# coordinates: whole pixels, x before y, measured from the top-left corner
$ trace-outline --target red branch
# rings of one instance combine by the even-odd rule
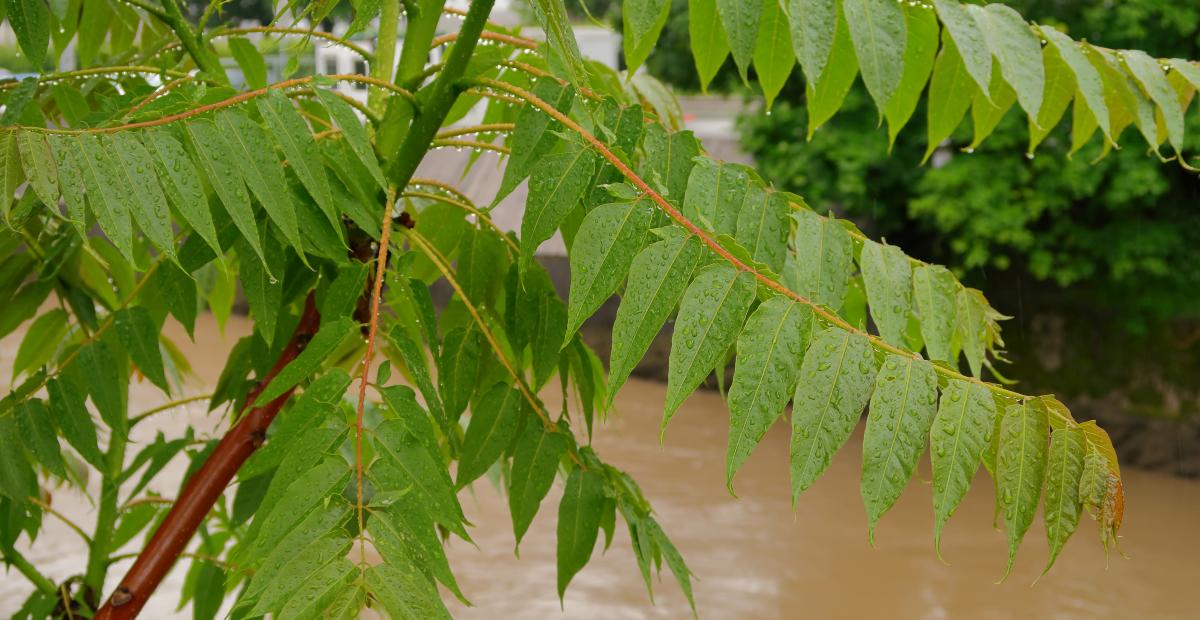
[[[148,542],[127,574],[96,616],[95,620],[134,619],[183,551],[195,532],[242,465],[265,440],[267,428],[291,395],[294,388],[264,406],[253,408],[226,434],[202,466],[190,479],[159,528]],[[283,367],[296,358],[319,328],[320,316],[315,306],[314,295],[309,293],[298,325],[276,363],[258,385],[247,394],[245,403],[252,403],[260,392]]]

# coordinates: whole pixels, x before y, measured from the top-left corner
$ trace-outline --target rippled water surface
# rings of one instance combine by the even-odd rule
[[[630,472],[641,484],[665,528],[699,578],[694,590],[703,618],[1016,618],[1196,618],[1196,587],[1200,576],[1200,483],[1134,470],[1125,471],[1127,495],[1123,549],[1131,559],[1104,556],[1094,524],[1086,517],[1051,572],[1033,586],[1045,560],[1046,546],[1041,521],[1034,522],[1010,579],[999,585],[1007,549],[1004,534],[993,529],[991,482],[983,472],[943,535],[944,565],[933,552],[931,495],[927,460],[897,505],[883,518],[876,532],[876,549],[868,545],[864,512],[858,492],[861,429],[792,510],[787,472],[787,427],[777,423],[736,479],[737,500],[724,488],[725,408],[716,392],[697,393],[676,414],[661,446],[656,438],[664,394],[662,385],[632,380],[622,391],[612,420],[598,429],[595,447],[604,459]],[[505,499],[484,482],[461,496],[477,547],[455,540],[450,549],[451,563],[473,607],[451,607],[456,617],[489,619],[594,618],[598,619],[687,618],[691,613],[668,572],[654,584],[655,605],[650,604],[622,525],[608,553],[596,556],[571,585],[561,608],[555,590],[554,527],[559,489],[553,490],[516,556]],[[235,318],[222,337],[206,315],[197,327],[197,346],[174,332],[197,369],[196,394],[215,381],[228,349],[249,328]],[[82,571],[79,538],[52,519],[30,552],[32,560],[56,579]],[[221,423],[197,404],[158,415],[134,439],[149,441],[158,429],[178,433],[189,421],[209,433]],[[182,571],[175,571],[143,615],[147,618],[191,617],[175,610]],[[0,617],[16,609],[29,588],[14,571],[0,579]],[[55,506],[71,518],[92,523],[92,505],[79,494],[63,490],[55,493]],[[154,388],[139,384],[132,392],[133,410],[151,408],[163,400]],[[7,379],[19,336],[0,340],[0,377]],[[170,469],[176,479],[158,483],[156,490],[173,497],[185,464],[176,461]],[[555,410],[555,394],[547,393],[547,404]],[[129,563],[114,568],[113,581]]]

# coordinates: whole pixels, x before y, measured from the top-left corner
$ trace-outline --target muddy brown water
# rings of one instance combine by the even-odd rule
[[[1086,517],[1051,572],[1031,587],[1045,560],[1046,545],[1040,520],[1032,527],[1009,580],[996,585],[1005,565],[1005,535],[993,529],[991,482],[983,472],[943,535],[944,565],[933,552],[931,494],[927,460],[899,502],[878,525],[875,549],[868,544],[865,517],[858,491],[861,431],[837,455],[830,468],[792,509],[789,494],[786,424],[776,424],[736,479],[736,500],[724,488],[724,471],[727,413],[718,393],[697,392],[673,420],[662,446],[656,437],[665,389],[659,384],[633,380],[622,391],[610,421],[599,426],[594,445],[603,459],[631,473],[640,482],[665,528],[696,574],[695,592],[701,618],[1016,618],[1196,618],[1196,583],[1200,575],[1200,483],[1131,469],[1125,472],[1127,504],[1122,546],[1129,559],[1104,555],[1093,523]],[[622,525],[610,550],[596,555],[571,585],[561,607],[555,591],[555,518],[559,487],[552,491],[515,557],[506,500],[485,482],[461,495],[476,546],[453,540],[449,549],[452,565],[473,607],[451,604],[455,617],[489,619],[593,619],[688,618],[691,613],[668,571],[654,585],[655,605],[650,604]],[[195,345],[173,326],[170,332],[192,360],[198,375],[189,390],[202,394],[214,383],[229,348],[249,325],[235,317],[222,335],[209,315],[200,317]],[[77,536],[50,517],[40,538],[26,552],[53,579],[81,572],[84,560]],[[219,432],[222,422],[197,403],[159,414],[137,431],[134,440],[149,441],[158,430],[178,434],[190,422],[204,435]],[[176,610],[183,570],[175,570],[144,612],[143,618],[190,618],[190,610]],[[59,488],[53,495],[56,509],[89,528],[95,517],[91,503],[79,492]],[[14,570],[0,576],[0,618],[13,613],[30,589]],[[135,385],[130,396],[134,412],[156,406],[165,398],[149,385]],[[0,374],[6,388],[20,335],[0,340]],[[179,458],[151,488],[173,497],[185,465]],[[110,572],[110,589],[129,564],[124,561]],[[547,393],[547,403],[554,411],[555,394]]]

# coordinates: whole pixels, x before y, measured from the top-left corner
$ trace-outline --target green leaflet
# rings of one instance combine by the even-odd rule
[[[681,299],[704,250],[700,242],[693,236],[677,236],[654,243],[639,253],[635,258],[631,267],[627,284],[613,326],[609,368],[608,402],[611,406],[613,399]]]
[[[133,263],[133,234],[128,206],[125,201],[129,193],[124,189],[131,185],[119,183],[114,163],[95,135],[84,134],[71,138],[75,148],[73,154],[79,164],[89,204],[102,230],[129,262]]]
[[[273,146],[262,127],[237,112],[225,111],[216,115],[216,124],[235,154],[236,160],[242,164],[237,167],[243,181],[291,246],[304,261],[304,247],[300,237],[295,206],[292,201],[282,164],[275,155]]]
[[[798,211],[791,216],[796,221],[796,231],[793,238],[795,254],[789,255],[783,276],[784,283],[794,291],[812,301],[836,310],[842,306],[852,266],[852,241],[848,231],[834,219],[821,217],[810,211]]]
[[[816,130],[833,116],[839,109],[857,74],[858,62],[850,37],[848,26],[839,4],[837,12],[836,27],[832,37],[832,45],[827,65],[837,69],[826,73],[821,73],[819,78],[806,81],[806,99],[809,122],[807,137],[810,141]]]
[[[904,334],[912,304],[912,267],[907,256],[897,247],[865,240],[861,251],[860,266],[869,303],[869,310],[881,337],[890,344],[904,347]]]
[[[558,511],[557,534],[557,590],[561,600],[570,581],[586,564],[590,558],[598,536],[602,509],[605,499],[605,478],[595,470],[573,468],[568,477]]]
[[[446,335],[437,365],[439,393],[448,419],[456,420],[467,407],[476,389],[483,356],[484,346],[481,333],[475,328],[468,329],[456,328]]]
[[[905,3],[904,9],[907,37],[904,52],[902,75],[894,93],[884,109],[884,115],[887,121],[890,151],[899,132],[907,123],[915,111],[932,71],[939,44],[939,26],[935,13],[926,8]]]
[[[304,575],[296,575],[296,570],[284,571],[287,567],[304,564],[303,559],[313,557],[313,550],[323,545],[338,548],[344,544],[344,537],[333,533],[351,517],[351,508],[347,502],[338,498],[331,501],[328,506],[316,506],[263,557],[253,559],[256,565],[255,571],[246,588],[235,607],[244,607],[258,602],[264,594],[268,596],[278,596],[279,591],[288,591],[286,583]]]
[[[332,281],[324,288],[318,288],[316,292],[316,303],[322,320],[329,320],[352,315],[358,301],[363,295],[370,266],[368,263],[356,261],[349,264],[341,265]]]
[[[10,216],[10,206],[14,199],[16,190],[25,181],[25,174],[22,167],[16,131],[5,131],[0,134],[0,215],[3,215],[5,222],[11,225]]]
[[[740,218],[739,208],[743,203],[751,182],[745,167],[718,161],[705,157],[699,157],[689,172],[681,210],[687,218],[718,234],[735,235]]]
[[[428,413],[416,399],[415,391],[406,386],[394,385],[381,388],[379,390],[388,409],[384,417],[397,423],[414,439],[418,441],[430,456],[436,460],[441,458],[442,451],[438,444],[438,434]]]
[[[21,446],[28,450],[36,462],[59,478],[66,478],[66,470],[51,413],[42,400],[31,399],[16,405],[13,411],[21,437],[20,442],[7,445],[6,450],[14,450]]]
[[[587,76],[576,40],[562,0],[535,0],[530,2],[539,23],[545,34],[549,49],[549,62],[552,72],[577,86],[583,83]]]
[[[681,131],[669,132],[662,124],[652,123],[646,126],[643,141],[643,148],[645,155],[640,172],[643,178],[672,204],[679,205],[689,186],[689,176],[694,164],[694,160],[700,153],[700,144],[691,131]]]
[[[1025,403],[1009,405],[1001,420],[1000,429],[1001,435],[997,455],[996,475],[1005,524],[1008,531],[1009,547],[1008,562],[1004,577],[1010,573],[1017,550],[1036,513],[1041,494],[1047,459],[1047,447],[1049,439],[1049,428],[1044,409]]]
[[[238,275],[250,312],[256,323],[255,327],[268,345],[272,344],[284,287],[283,281],[272,276],[267,270],[272,265],[282,266],[283,260],[283,251],[273,235],[267,234],[266,243],[259,246],[265,248],[261,255],[266,258],[266,263],[256,261],[251,247],[246,239],[238,239],[235,246],[238,256]]]
[[[792,48],[787,16],[779,4],[788,0],[764,0],[760,26],[754,54],[754,65],[759,83],[762,88],[768,110],[785,83],[796,61],[795,54]],[[707,42],[699,47],[708,47]]]
[[[815,336],[804,358],[793,402],[792,434],[790,452],[793,506],[797,497],[813,483],[828,466],[834,454],[851,435],[871,394],[877,369],[874,353],[868,339],[832,326]]]
[[[954,363],[952,345],[956,324],[957,300],[957,282],[952,274],[943,266],[924,264],[913,270],[913,279],[915,304],[920,321],[920,330],[930,360]]]
[[[1049,555],[1043,574],[1051,568],[1067,540],[1077,528],[1082,509],[1079,497],[1080,480],[1083,471],[1086,442],[1082,431],[1074,427],[1064,427],[1053,431],[1051,435],[1045,483],[1044,516]]]
[[[507,143],[511,151],[500,186],[492,203],[494,207],[533,172],[540,162],[560,139],[555,133],[562,125],[534,106],[523,106],[517,113],[515,129]],[[538,79],[531,92],[560,112],[566,113],[570,111],[574,98],[574,90],[560,84],[552,78]]]
[[[239,172],[234,164],[237,160],[231,148],[211,120],[203,119],[185,124],[186,131],[200,166],[205,172],[211,186],[239,231],[270,272],[272,271],[263,253],[254,214],[246,187]]]
[[[410,338],[401,325],[396,325],[388,334],[389,341],[399,353],[410,376],[412,381],[421,393],[425,402],[437,419],[445,419],[443,407],[438,393],[434,386],[429,370],[425,350]]]
[[[624,55],[628,73],[632,74],[639,68],[653,50],[670,12],[671,0],[629,0],[622,5]]]
[[[596,155],[591,149],[569,141],[563,151],[551,154],[540,159],[530,178],[528,198],[521,224],[521,269],[523,274],[527,270],[537,248],[552,236],[569,213],[584,195],[592,178],[596,163]]]
[[[276,501],[269,504],[264,500],[256,519],[253,530],[258,535],[246,538],[252,541],[247,558],[266,557],[268,552],[278,546],[292,530],[302,523],[309,514],[322,508],[330,497],[340,492],[351,477],[351,468],[339,457],[327,457],[311,468],[297,473]]]
[[[906,21],[902,4],[893,0],[844,0],[843,8],[864,84],[874,100],[881,116],[899,85],[903,72],[906,42]]]
[[[36,71],[43,65],[50,38],[50,13],[43,0],[6,0],[6,7],[8,15],[8,21],[16,35],[20,48]]]
[[[716,0],[716,7],[736,65],[744,83],[748,83],[748,70],[753,58],[763,9],[761,0]]]
[[[267,68],[262,56],[252,42],[242,37],[230,37],[228,41],[229,48],[243,74],[247,86],[252,89],[258,89],[267,87]]]
[[[143,143],[151,155],[159,183],[168,199],[175,207],[185,222],[220,256],[221,250],[205,193],[201,184],[199,172],[180,143],[172,135],[166,128],[153,128],[140,134]]]
[[[377,426],[375,446],[381,458],[371,469],[374,479],[382,490],[401,490],[411,486],[410,492],[421,499],[420,505],[424,506],[432,519],[466,540],[471,540],[463,527],[465,519],[454,491],[454,486],[439,453],[432,455],[418,437],[413,435],[402,420],[388,420]]]
[[[618,288],[628,272],[636,254],[642,247],[654,214],[653,206],[647,201],[638,200],[632,203],[616,203],[594,207],[585,217],[576,236],[576,242],[569,257],[571,272],[566,338],[570,339],[588,317],[592,315]]]
[[[16,141],[21,163],[32,190],[43,203],[53,208],[57,207],[59,194],[57,165],[46,136],[42,133],[27,131],[15,131],[9,133],[10,139]]]
[[[86,211],[85,200],[85,186],[80,163],[80,157],[71,137],[53,134],[46,137],[53,153],[58,172],[58,182],[62,197],[67,207],[67,216],[82,238],[85,234]],[[6,202],[11,193],[7,192],[0,194],[0,206]],[[4,145],[4,139],[0,136],[0,147]],[[0,148],[1,155],[6,149]],[[0,171],[5,167],[0,166]]]
[[[1006,81],[1016,91],[1018,102],[1030,118],[1038,118],[1044,94],[1045,75],[1039,38],[1033,34],[1028,22],[1012,8],[1000,3],[993,3],[982,7],[975,5],[964,5],[978,23]]]
[[[981,384],[952,379],[943,390],[938,411],[930,431],[931,456],[933,476],[933,497],[935,518],[934,535],[935,548],[940,558],[940,538],[943,527],[965,495],[980,462],[981,455],[990,440],[995,412],[995,403],[989,391]]]
[[[560,457],[568,449],[568,438],[563,433],[548,431],[536,417],[526,419],[525,428],[518,438],[514,451],[508,494],[517,548],[553,481]]]
[[[366,570],[365,576],[366,584],[391,618],[398,620],[422,620],[449,619],[450,615],[438,595],[436,587],[425,578],[420,568],[404,562],[389,562],[372,566]]]
[[[520,391],[504,383],[498,383],[482,395],[472,410],[470,421],[466,431],[456,476],[456,488],[463,488],[488,470],[510,445],[517,434],[520,418],[522,397]]]
[[[960,288],[957,295],[957,338],[967,359],[973,376],[980,379],[989,343],[988,337],[989,322],[988,313],[993,312],[977,289]]]
[[[1043,63],[1045,70],[1045,96],[1037,117],[1029,119],[1030,144],[1026,153],[1032,153],[1058,123],[1075,94],[1076,88],[1076,81],[1071,68],[1063,59],[1062,55],[1055,45],[1047,45],[1042,48]]]
[[[112,430],[120,435],[124,435],[127,429],[125,402],[122,393],[126,382],[121,379],[123,373],[109,348],[101,339],[80,347],[77,357],[77,366],[82,370],[81,375],[87,378],[87,389],[101,418]]]
[[[976,92],[972,102],[972,119],[974,128],[973,139],[967,148],[968,152],[979,146],[991,133],[1007,112],[1017,100],[1017,94],[1004,80],[998,65],[994,65],[990,89],[991,95],[990,100],[980,92]]]
[[[25,371],[34,371],[49,361],[58,350],[69,328],[68,315],[63,309],[54,308],[37,317],[29,327],[22,339],[13,362],[12,380],[14,380]]]
[[[349,374],[341,368],[333,368],[307,386],[286,412],[280,416],[272,426],[268,440],[262,447],[255,451],[238,472],[239,479],[246,480],[271,472],[283,461],[288,452],[295,448],[299,440],[311,429],[319,427],[323,421],[336,415],[338,406],[351,380]]]
[[[736,367],[728,398],[730,425],[727,453],[727,486],[733,494],[732,478],[776,419],[781,416],[794,390],[804,352],[810,336],[811,322],[808,318],[812,311],[809,307],[782,296],[775,296],[760,305],[747,321],[737,341]]]
[[[876,524],[899,497],[911,478],[923,451],[937,408],[937,377],[931,364],[927,361],[889,353],[876,379],[863,439],[863,463],[860,491],[868,516],[869,536],[872,542]]]
[[[5,495],[18,504],[24,504],[30,496],[35,495],[38,489],[36,475],[22,450],[10,448],[23,445],[24,440],[13,415],[2,415],[0,419],[0,440],[6,446],[10,447],[0,451],[0,494]]]
[[[777,191],[770,191],[756,183],[751,183],[738,213],[735,238],[749,253],[754,260],[765,264],[774,272],[782,271],[787,253],[787,241],[790,231],[788,216],[790,209],[787,196]]]
[[[113,160],[112,168],[116,173],[117,188],[138,188],[124,193],[133,208],[131,215],[150,241],[168,256],[173,257],[175,253],[171,217],[165,196],[156,180],[153,168],[153,157],[132,132],[118,132],[101,139],[101,143]]]
[[[683,402],[709,374],[715,368],[722,364],[727,350],[734,343],[755,293],[755,279],[750,273],[738,270],[728,263],[721,262],[702,270],[688,288],[683,297],[672,337],[665,408],[660,434],[665,432],[667,424]]]
[[[318,100],[322,103],[330,117],[341,131],[345,140],[358,159],[381,188],[386,187],[386,182],[371,144],[366,130],[358,119],[353,108],[334,93],[325,89],[314,89]]]
[[[272,611],[276,618],[295,617],[295,607],[318,602],[322,597],[331,596],[339,584],[349,579],[358,570],[346,557],[352,543],[351,539],[343,532],[325,534],[303,548],[279,573],[250,612],[250,616],[258,616]]]
[[[944,27],[943,44],[943,55],[949,49],[953,49],[963,65],[959,68],[970,76],[986,96],[990,99],[989,86],[991,76],[993,51],[989,48],[987,37],[979,22],[968,9],[968,5],[961,4],[958,0],[933,0],[934,7]],[[938,72],[935,66],[935,77]],[[948,42],[953,40],[953,46]]]
[[[319,156],[319,151],[308,125],[293,106],[292,102],[279,89],[272,89],[268,96],[256,98],[257,107],[271,135],[279,145],[290,167],[317,204],[336,228],[340,227],[339,211],[334,204],[326,173]]]
[[[927,96],[928,138],[927,148],[922,160],[923,165],[943,141],[949,138],[959,124],[971,103],[976,89],[972,86],[971,77],[950,33],[947,29],[942,36],[943,47],[935,62]],[[990,55],[987,73],[990,77]],[[989,96],[986,91],[981,91],[985,97]]]
[[[305,379],[315,374],[333,351],[337,349],[346,338],[358,331],[358,326],[351,318],[342,318],[323,325],[294,360],[287,364],[262,391],[255,400],[255,406],[261,406],[283,395]]]
[[[134,306],[118,311],[115,315],[115,327],[118,338],[140,371],[153,383],[166,393],[170,393],[158,343],[158,326],[144,307]]]
[[[291,620],[295,618],[311,618],[321,616],[347,587],[357,588],[353,581],[359,574],[359,567],[343,557],[325,565],[305,581],[294,595],[288,598],[283,608],[273,617],[279,620]]]
[[[1170,144],[1177,154],[1181,153],[1184,136],[1184,110],[1177,95],[1168,80],[1158,60],[1139,50],[1128,50],[1121,53],[1126,66],[1161,112]],[[1157,140],[1148,140],[1153,144]]]
[[[493,302],[496,290],[500,287],[509,264],[509,256],[504,241],[490,229],[482,228],[477,230],[469,229],[460,242],[458,250],[458,259],[456,268],[459,284],[468,299],[477,306],[490,306]]]
[[[717,15],[716,0],[688,0],[689,31],[690,41],[702,41],[706,43],[691,48],[702,91],[706,92],[707,85],[711,82],[723,64],[729,52],[729,47],[726,34]]]
[[[803,70],[806,82],[815,84],[822,75],[834,45],[836,17],[838,10],[836,0],[787,0],[787,13],[789,21],[794,52]]]
[[[386,506],[373,508],[367,527],[379,552],[388,563],[415,564],[427,571],[444,584],[463,602],[467,602],[460,589],[448,563],[440,536],[433,522],[420,504],[421,499],[410,493],[403,493]]]
[[[1105,135],[1110,137],[1110,122],[1103,81],[1099,73],[1072,39],[1064,33],[1048,26],[1039,28],[1043,36],[1058,51],[1063,61],[1073,73],[1079,96],[1077,100],[1076,109],[1081,102],[1091,111]],[[1043,127],[1048,131],[1050,127]]]
[[[54,377],[47,382],[47,390],[51,410],[54,416],[56,424],[69,444],[75,449],[82,458],[100,471],[108,470],[108,465],[97,444],[96,426],[85,405],[84,397],[70,381]]]

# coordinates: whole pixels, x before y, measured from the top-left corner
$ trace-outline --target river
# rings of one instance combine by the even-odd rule
[[[1200,563],[1200,483],[1131,469],[1124,471],[1127,496],[1122,548],[1129,559],[1103,552],[1093,523],[1086,516],[1051,572],[1033,585],[1045,561],[1046,546],[1041,522],[1035,520],[1009,579],[997,585],[1006,557],[1006,536],[992,527],[992,484],[983,471],[943,535],[944,565],[933,552],[930,474],[926,459],[904,495],[877,527],[875,549],[868,544],[865,515],[859,496],[861,427],[818,482],[790,507],[786,424],[776,424],[736,478],[737,499],[723,485],[727,413],[717,392],[697,392],[674,418],[661,446],[656,436],[665,391],[661,384],[632,380],[621,392],[609,422],[598,426],[594,446],[603,459],[633,474],[653,504],[665,529],[696,574],[696,602],[703,618],[1014,618],[1194,618]],[[461,496],[476,547],[454,539],[449,548],[452,566],[473,607],[451,604],[455,617],[469,619],[596,619],[685,618],[692,615],[668,571],[655,585],[655,605],[650,604],[621,522],[610,551],[596,555],[572,583],[561,606],[555,591],[555,518],[559,487],[552,491],[515,557],[506,500],[484,480]],[[248,330],[248,322],[235,316],[222,335],[209,315],[201,315],[194,345],[173,325],[168,330],[196,367],[191,393],[204,393],[215,381],[229,347]],[[77,536],[52,517],[28,554],[53,579],[80,572],[84,561]],[[220,422],[198,403],[156,415],[133,438],[148,442],[158,430],[177,434],[190,422],[202,433],[214,433]],[[147,608],[145,618],[190,618],[190,610],[175,610],[183,571],[175,570]],[[53,504],[64,516],[88,525],[94,521],[91,504],[76,490],[56,489]],[[14,570],[0,580],[0,617],[14,612],[30,588]],[[141,383],[131,390],[132,411],[145,410],[165,400],[155,388]],[[173,497],[185,465],[179,458],[152,488]],[[0,339],[0,375],[7,382],[20,335]],[[123,561],[109,574],[113,584],[129,563]],[[552,412],[559,405],[552,390],[544,395]]]

